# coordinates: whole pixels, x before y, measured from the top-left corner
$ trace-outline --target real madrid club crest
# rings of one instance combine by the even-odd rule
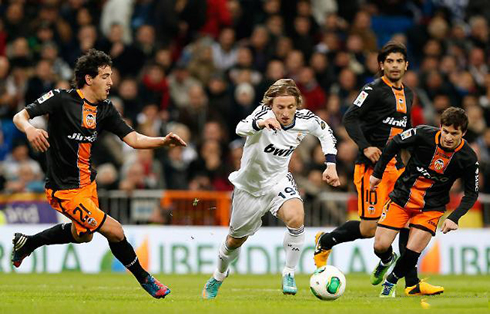
[[[296,140],[297,142],[301,142],[302,138],[302,132],[298,132],[298,134]]]

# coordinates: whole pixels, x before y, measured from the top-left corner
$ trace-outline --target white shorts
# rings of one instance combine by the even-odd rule
[[[277,213],[281,206],[288,200],[297,198],[302,201],[292,174],[288,173],[284,178],[267,193],[258,197],[254,196],[246,191],[236,188],[234,189],[232,197],[232,209],[229,235],[234,238],[241,238],[252,235],[262,226],[262,216],[269,211],[277,218]]]

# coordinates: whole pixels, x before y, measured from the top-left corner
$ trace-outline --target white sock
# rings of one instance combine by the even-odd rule
[[[226,246],[226,242],[223,242],[220,247],[218,257],[218,262],[217,267],[213,274],[214,278],[219,281],[223,281],[227,276],[229,266],[238,256],[241,248],[234,249],[230,249]]]
[[[289,274],[294,276],[295,267],[296,267],[299,261],[305,240],[304,225],[299,228],[288,228],[286,232],[284,237],[283,246],[285,250],[286,256],[286,264],[283,270],[283,276]]]

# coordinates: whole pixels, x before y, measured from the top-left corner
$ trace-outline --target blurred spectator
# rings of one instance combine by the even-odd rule
[[[167,189],[172,190],[184,190],[188,188],[188,165],[184,159],[184,152],[183,152],[185,148],[181,147],[173,147],[169,149],[167,158],[164,162],[164,166],[165,182]]]
[[[207,177],[209,180],[214,190],[222,191],[223,190],[232,190],[232,186],[229,182],[227,178],[230,171],[227,164],[222,163],[223,155],[219,142],[215,140],[210,139],[204,141],[199,151],[199,155],[198,159],[190,164],[189,168],[190,182],[196,179],[200,181],[202,177]]]
[[[57,79],[64,80],[68,81],[72,79],[72,70],[68,64],[58,55],[58,48],[54,42],[46,42],[41,49],[41,58],[50,62],[52,66],[52,70],[55,75]]]
[[[26,143],[22,140],[18,140],[13,143],[12,152],[7,156],[3,162],[4,175],[7,180],[14,180],[18,177],[19,171],[21,164],[28,164],[32,170],[34,177],[39,180],[43,177],[43,173],[39,164],[29,156],[29,149]]]
[[[97,167],[97,175],[96,179],[97,185],[98,190],[118,190],[118,172],[116,168],[113,164],[107,163],[101,165]]]
[[[132,78],[127,78],[122,80],[119,90],[119,95],[122,101],[124,110],[125,117],[129,118],[132,122],[133,125],[136,124],[136,117],[143,107],[143,104],[139,96],[139,90],[138,85],[136,80]]]
[[[153,26],[144,24],[144,25],[139,26],[137,30],[136,35],[134,46],[137,49],[142,53],[141,57],[145,60],[149,60],[155,57],[156,51],[156,39],[155,30]]]
[[[11,193],[34,192],[40,193],[44,192],[44,183],[41,177],[35,170],[32,165],[29,161],[23,161],[18,164],[17,170],[14,177],[11,177],[5,184],[5,190]]]
[[[52,69],[52,65],[50,61],[42,59],[37,63],[35,71],[35,76],[28,80],[27,85],[27,89],[25,93],[25,100],[27,104],[31,103],[41,96],[53,89],[55,85],[55,79],[54,74]]]
[[[188,106],[189,102],[189,89],[194,85],[200,85],[201,83],[196,79],[189,75],[189,72],[185,66],[180,62],[176,64],[176,65],[171,73],[168,78],[170,97],[173,105],[179,110]]]
[[[213,62],[217,69],[222,71],[226,71],[233,66],[234,66],[237,61],[237,49],[235,45],[235,32],[232,28],[228,27],[222,29],[219,35],[218,42],[214,42],[212,45]]]
[[[107,0],[102,9],[101,21],[100,22],[100,27],[103,35],[107,37],[111,37],[110,33],[111,34],[115,25],[119,25],[121,28],[121,39],[124,44],[130,44],[132,41],[132,33],[130,28],[130,24],[131,18],[133,11],[133,4],[134,0]]]
[[[142,84],[140,90],[142,101],[146,104],[150,104],[150,103],[158,105],[158,110],[168,110],[170,102],[170,92],[168,83],[163,67],[155,63],[147,66],[144,70],[142,80],[141,78]]]
[[[305,108],[315,112],[319,109],[324,109],[326,104],[326,100],[327,96],[316,80],[315,78],[314,71],[309,67],[304,67],[300,72],[298,80],[298,86],[303,96],[304,104]]]
[[[192,58],[189,62],[188,69],[192,76],[200,81],[202,85],[207,85],[208,82],[213,73],[217,70],[213,58],[213,53],[211,45],[202,39],[201,41],[196,43],[192,48]]]
[[[201,33],[213,37],[215,40],[219,35],[221,30],[225,27],[231,26],[232,22],[231,17],[231,13],[228,8],[227,4],[227,0],[206,0],[206,22],[200,30]]]

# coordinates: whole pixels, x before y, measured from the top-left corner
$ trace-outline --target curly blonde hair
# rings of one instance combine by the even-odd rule
[[[303,104],[303,99],[301,95],[300,91],[293,79],[279,79],[269,87],[265,93],[261,102],[264,106],[265,105],[271,108],[274,98],[280,96],[294,96],[296,100],[297,109],[301,109]]]

